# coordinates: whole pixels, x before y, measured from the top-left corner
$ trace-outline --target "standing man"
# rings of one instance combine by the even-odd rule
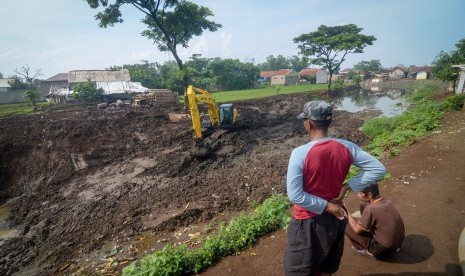
[[[353,143],[345,140],[328,137],[328,130],[332,117],[332,106],[324,101],[312,101],[305,104],[303,111],[297,118],[303,120],[303,125],[309,136],[310,142],[294,149],[290,157],[287,175],[287,191],[290,201],[294,204],[293,211],[293,217],[287,229],[288,242],[284,258],[284,268],[286,275],[330,275],[338,270],[343,252],[344,242],[344,233],[347,223],[347,214],[341,202],[333,203],[334,199],[340,199],[349,188],[357,192],[379,179],[385,174],[385,167],[375,158]],[[362,171],[343,185],[351,165],[359,167]]]

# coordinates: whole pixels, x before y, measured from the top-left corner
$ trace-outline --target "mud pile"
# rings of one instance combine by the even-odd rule
[[[193,146],[193,133],[189,120],[176,123],[168,121],[167,112],[180,111],[129,107],[117,109],[78,111],[67,109],[31,116],[0,119],[0,205],[6,204],[10,210],[9,223],[18,230],[18,236],[0,244],[0,274],[7,275],[17,272],[24,274],[54,274],[69,260],[97,249],[116,237],[131,237],[145,231],[172,231],[177,227],[210,220],[220,212],[246,210],[252,201],[261,202],[272,194],[285,192],[285,176],[289,154],[294,147],[308,141],[301,123],[295,118],[306,101],[311,100],[311,95],[302,94],[235,103],[240,115],[235,129],[213,133],[205,140],[214,145],[214,154],[206,159],[197,159],[190,154]],[[362,144],[368,140],[358,130],[369,113],[352,114],[336,110],[330,135]]]

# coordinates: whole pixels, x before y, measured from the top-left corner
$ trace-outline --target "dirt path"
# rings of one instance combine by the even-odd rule
[[[334,275],[462,275],[459,264],[457,246],[460,233],[465,226],[465,111],[452,113],[443,119],[441,127],[417,143],[402,150],[401,155],[386,161],[386,166],[393,178],[381,183],[381,193],[394,201],[404,219],[406,227],[406,239],[401,251],[394,257],[386,261],[378,261],[356,255],[347,249],[350,244],[346,238],[346,250],[343,256],[341,269]],[[228,257],[202,274],[206,276],[215,275],[283,275],[283,252],[286,242],[285,230],[281,230],[263,239],[254,247],[237,256]],[[358,205],[358,199],[352,193],[345,201],[350,210],[355,211]]]

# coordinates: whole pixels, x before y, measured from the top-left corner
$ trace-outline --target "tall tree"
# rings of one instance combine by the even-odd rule
[[[460,40],[456,45],[455,43],[456,49],[449,53],[442,51],[438,54],[433,62],[432,72],[434,76],[443,81],[448,81],[452,82],[453,88],[455,91],[456,82],[458,78],[459,70],[458,68],[452,67],[452,65],[457,65],[465,63],[465,38]]]
[[[297,43],[301,54],[306,57],[310,57],[310,63],[318,65],[322,65],[329,71],[328,93],[330,92],[333,74],[340,69],[340,65],[344,62],[347,55],[353,53],[363,53],[363,49],[368,45],[372,45],[376,39],[374,36],[359,34],[363,29],[358,27],[354,24],[346,24],[348,25],[330,27],[323,25],[319,26],[317,31],[303,34],[293,39],[295,43]]]
[[[40,82],[37,78],[42,75],[40,69],[38,69],[33,73],[31,70],[30,66],[26,64],[19,69],[15,69],[16,74],[13,78],[9,83],[13,89],[25,89],[24,94],[23,92],[23,97],[29,100],[33,106],[34,110],[37,108],[37,102],[40,98],[40,93],[38,87]]]
[[[95,9],[102,7],[103,11],[98,12],[95,18],[100,21],[99,26],[105,28],[114,24],[123,22],[122,15],[120,10],[122,6],[127,5],[134,7],[146,16],[142,21],[149,28],[141,33],[142,35],[152,39],[158,47],[160,51],[169,51],[173,56],[180,70],[184,69],[183,63],[178,54],[177,46],[181,46],[187,48],[190,40],[195,36],[200,36],[205,30],[214,31],[223,26],[207,19],[207,17],[214,15],[207,7],[199,6],[194,3],[183,0],[85,0],[91,8]],[[182,80],[184,87],[189,83],[185,73]]]
[[[0,71],[0,79],[3,78],[3,75]]]
[[[112,66],[107,70],[120,70],[124,68],[128,70],[132,81],[140,82],[144,87],[151,88],[161,88],[161,82],[160,75],[158,71],[159,65],[156,63],[150,63],[146,60],[142,60],[140,64],[128,64],[121,66]]]
[[[261,70],[270,71],[278,70],[283,69],[288,69],[290,68],[290,64],[287,58],[282,55],[279,55],[275,57],[274,55],[271,55],[267,57],[265,62],[260,65]]]
[[[300,72],[303,69],[307,68],[309,64],[308,58],[306,57],[300,57],[296,55],[292,55],[294,56],[288,57],[288,61],[292,69],[296,71],[296,72]]]
[[[369,61],[362,61],[356,64],[355,64],[353,69],[359,71],[364,74],[365,78],[370,78],[374,73],[378,73],[382,71],[383,68],[381,64],[380,60],[371,60]]]
[[[237,59],[227,59],[215,58],[208,64],[207,68],[211,77],[214,79],[214,90],[230,90],[249,89],[253,87],[255,83],[259,76],[259,71],[258,67],[249,62],[242,62]]]

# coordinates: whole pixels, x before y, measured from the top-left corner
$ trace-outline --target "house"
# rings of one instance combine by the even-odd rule
[[[76,70],[68,72],[68,77],[69,89],[72,90],[76,84],[88,81],[89,80],[96,83],[97,88],[102,88],[104,91],[103,95],[148,92],[148,89],[144,87],[139,83],[130,81],[130,75],[128,69],[122,69],[118,71],[100,70]]]
[[[53,90],[57,90],[61,88],[67,88],[68,86],[68,73],[60,73],[48,79],[42,81],[40,85],[40,89],[41,93],[46,95],[50,93]]]
[[[74,70],[67,73],[60,73],[51,78],[46,80],[44,88],[49,87],[49,93],[46,97],[58,103],[65,103],[70,97],[75,86],[79,83],[87,82],[88,80],[95,83],[97,88],[101,88],[104,90],[103,95],[108,97],[108,96],[120,98],[122,99],[131,97],[130,94],[137,93],[144,93],[149,91],[148,88],[143,87],[139,82],[130,82],[130,75],[128,69],[122,69],[118,71],[102,70]]]
[[[305,80],[310,83],[314,83],[321,84],[327,83],[328,79],[328,73],[325,71],[321,69],[317,68],[306,68],[308,69],[304,69],[299,72],[300,78],[301,80]]]
[[[409,78],[418,80],[422,80],[429,79],[430,77],[431,71],[431,67],[429,66],[425,66],[421,67],[411,67],[410,70],[409,74]]]
[[[391,79],[400,79],[407,78],[408,76],[409,71],[407,69],[400,67],[393,67],[395,68],[390,69],[388,73],[388,78]]]
[[[261,71],[260,73],[260,77],[259,81],[264,82],[268,82],[272,85],[291,85],[298,84],[299,82],[299,74],[293,70],[291,69],[280,69],[282,70],[272,71]]]
[[[291,69],[280,69],[282,70],[272,71],[261,71],[260,74],[260,78],[258,81],[263,83],[264,82],[268,82],[272,85],[291,85],[299,83],[299,74],[293,70]]]
[[[24,90],[20,89],[11,89],[11,87],[9,83],[12,79],[0,79],[0,104],[9,103],[19,103],[28,101],[23,97]]]
[[[7,92],[9,91],[11,87],[9,83],[10,79],[0,79],[0,93],[3,92]]]

